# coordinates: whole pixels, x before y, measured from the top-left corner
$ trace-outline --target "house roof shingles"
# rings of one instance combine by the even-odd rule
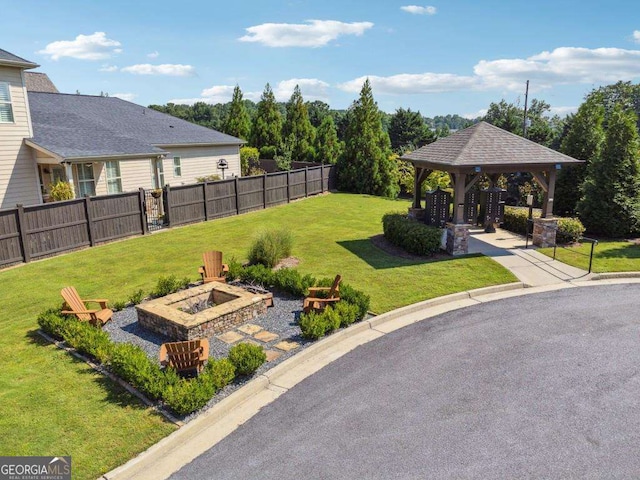
[[[31,141],[37,145],[65,159],[149,154],[152,157],[166,152],[160,147],[171,145],[238,145],[244,143],[241,139],[179,119],[163,113],[113,97],[109,97],[33,92],[28,93],[34,135]]]
[[[504,167],[511,168],[521,165],[525,166],[530,165],[577,164],[582,162],[568,156],[511,133],[485,122],[482,122],[431,143],[401,157],[418,165],[440,165],[444,167],[458,168],[471,167]]]
[[[0,65],[18,66],[24,68],[35,68],[39,66],[39,65],[33,62],[27,60],[0,48]]]
[[[46,73],[38,72],[25,72],[24,76],[25,82],[26,87],[28,92],[36,92],[59,93],[57,89]]]

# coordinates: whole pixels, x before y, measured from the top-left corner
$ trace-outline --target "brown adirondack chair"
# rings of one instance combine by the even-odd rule
[[[62,288],[61,295],[65,302],[63,313],[76,315],[79,320],[83,321],[87,321],[96,326],[102,326],[112,318],[113,311],[107,307],[107,299],[81,299],[74,286]],[[86,302],[96,303],[100,305],[100,309],[87,309]]]
[[[198,373],[202,370],[203,366],[209,355],[209,341],[205,339],[183,341],[166,343],[162,344],[159,354],[160,363],[163,366],[174,368],[178,373],[182,372],[194,370]]]
[[[327,306],[339,301],[340,300],[339,289],[339,285],[342,279],[340,275],[337,274],[331,287],[314,287],[309,289],[309,296],[304,299],[303,310],[306,314],[312,311],[323,311]],[[327,297],[319,297],[320,292],[327,292]]]
[[[204,265],[199,268],[199,272],[202,277],[203,283],[207,283],[216,281],[219,282],[226,282],[226,278],[225,276],[229,269],[228,265],[222,263],[222,252],[218,251],[209,251],[204,253],[203,254],[203,261]]]

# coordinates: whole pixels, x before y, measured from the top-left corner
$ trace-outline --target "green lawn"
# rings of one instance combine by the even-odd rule
[[[74,478],[92,478],[121,464],[171,432],[175,427],[81,362],[34,336],[37,314],[47,307],[61,303],[59,292],[62,287],[73,284],[85,298],[105,297],[112,301],[125,300],[136,289],[151,290],[161,274],[196,279],[202,252],[208,249],[221,249],[227,258],[244,259],[251,240],[259,230],[270,227],[289,227],[294,233],[293,255],[301,259],[300,271],[320,277],[342,274],[345,281],[371,295],[373,310],[380,313],[415,302],[454,292],[514,281],[515,277],[489,258],[474,256],[433,262],[404,260],[389,256],[371,244],[369,237],[381,233],[381,216],[387,211],[405,211],[409,203],[361,195],[331,194],[237,217],[226,218],[105,245],[25,265],[0,272],[1,298],[0,336],[0,450],[3,455],[69,455],[73,457]]]
[[[602,240],[595,246],[594,253],[592,271],[597,273],[612,272],[619,272],[640,271],[640,245],[625,241],[616,241]],[[591,249],[591,244],[585,243],[578,247],[562,248],[557,248],[556,253],[556,259],[564,263],[587,270],[589,265],[589,256]],[[549,249],[541,249],[540,252],[553,257],[553,248]]]

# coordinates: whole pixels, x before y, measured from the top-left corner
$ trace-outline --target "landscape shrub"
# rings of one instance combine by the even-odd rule
[[[175,383],[167,387],[164,396],[164,401],[167,406],[176,413],[180,415],[185,415],[201,408],[212,398],[215,393],[215,389],[212,383],[204,381],[201,377],[191,379],[187,379],[181,378]]]
[[[243,272],[243,266],[235,257],[231,257],[228,263],[229,270],[226,275],[227,281],[232,281],[240,278]]]
[[[249,172],[251,168],[255,168],[259,166],[259,161],[260,153],[258,149],[254,147],[245,147],[240,148],[241,172],[243,176],[246,176]]]
[[[584,234],[585,228],[580,220],[576,218],[559,217],[558,220],[558,228],[556,238],[558,244],[576,242]],[[502,228],[526,236],[527,230],[528,208],[506,207]],[[540,210],[535,209],[533,212],[533,218],[539,218],[541,214]],[[531,233],[531,226],[529,226],[529,233]]]
[[[340,288],[340,293],[341,303],[345,302],[356,306],[358,310],[356,322],[362,320],[368,313],[370,305],[370,296],[361,291],[356,289],[345,283],[341,283]]]
[[[125,343],[120,344],[116,344],[113,348],[111,359],[111,370],[121,378],[147,394],[150,398],[155,399],[162,398],[165,391],[170,383],[177,381],[179,378],[175,372],[171,373],[171,369],[162,370],[158,364],[153,360],[138,346]]]
[[[137,305],[142,302],[143,299],[144,301],[145,295],[144,290],[140,289],[131,294],[128,299],[129,303],[133,305]]]
[[[339,319],[341,328],[347,327],[357,321],[359,316],[359,309],[358,305],[352,304],[345,301],[341,301],[336,303],[331,307],[335,312]]]
[[[216,392],[226,386],[234,380],[235,376],[235,367],[228,358],[223,358],[219,359],[209,359],[200,375],[202,377],[207,381],[211,382]]]
[[[111,308],[114,312],[120,311],[127,307],[127,302],[125,301],[116,301],[112,303]]]
[[[275,146],[267,145],[269,146],[264,146],[260,148],[259,153],[260,151],[260,158],[267,159],[272,159],[276,156],[277,152],[277,147]]]
[[[269,268],[261,264],[245,266],[242,270],[239,277],[242,282],[258,284],[264,287],[271,287],[274,283],[274,272]]]
[[[251,264],[261,264],[267,267],[272,268],[282,259],[290,256],[292,249],[293,241],[293,237],[290,231],[283,229],[277,230],[269,230],[261,233],[254,241],[251,246],[248,254],[248,258]]]
[[[50,198],[54,201],[70,200],[74,198],[74,193],[70,183],[60,180],[49,187]]]
[[[249,375],[254,373],[266,360],[266,355],[261,346],[248,343],[240,343],[230,348],[228,358],[235,368],[236,375]]]
[[[202,183],[216,181],[221,180],[221,179],[220,175],[216,174],[211,174],[204,176],[200,177],[196,177],[196,181],[199,183]]]
[[[316,340],[332,332],[340,327],[341,323],[338,312],[331,307],[327,307],[321,312],[311,311],[307,313],[302,313],[300,317],[299,324],[303,337],[313,340]]]
[[[151,296],[156,298],[165,296],[178,291],[178,290],[186,288],[189,284],[190,280],[186,277],[180,280],[174,275],[171,275],[167,277],[163,276],[159,277],[158,281],[155,288],[151,293]]]
[[[290,268],[282,268],[273,273],[273,285],[278,289],[296,296],[303,296],[307,294],[308,289],[316,284],[316,279],[309,274],[302,276],[297,270]]]
[[[442,230],[438,228],[426,225],[408,217],[407,215],[399,213],[388,213],[383,216],[383,229],[385,238],[391,243],[402,248],[407,252],[423,256],[431,256],[439,251],[442,237]]]
[[[37,321],[41,329],[50,336],[58,340],[64,340],[64,329],[66,322],[66,317],[61,314],[59,309],[49,309],[38,315]]]
[[[557,243],[568,243],[577,242],[581,238],[585,231],[585,227],[579,219],[575,218],[570,218],[562,217],[558,219]]]

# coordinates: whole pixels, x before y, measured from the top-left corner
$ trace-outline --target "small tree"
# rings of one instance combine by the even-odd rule
[[[251,126],[249,115],[245,106],[242,93],[238,85],[236,85],[234,89],[233,96],[229,110],[223,125],[223,132],[228,134],[245,140],[249,138]]]
[[[373,96],[368,78],[362,88],[359,99],[352,104],[348,117],[349,121],[346,134],[345,152],[339,163],[339,184],[342,189],[355,192],[391,197],[396,197],[398,193],[397,172],[396,163],[392,155],[388,133],[383,130],[380,113]]]
[[[251,144],[255,147],[259,149],[266,147],[276,148],[282,143],[282,130],[283,122],[281,113],[270,85],[267,83],[257,107],[257,111],[253,123],[251,139]]]
[[[259,167],[259,152],[257,148],[251,147],[243,147],[240,149],[241,171],[242,176],[248,175],[249,170],[253,167]]]
[[[317,131],[316,142],[316,161],[322,163],[335,164],[342,153],[343,147],[337,136],[337,130],[333,119],[330,115],[326,115],[323,119]]]
[[[315,130],[311,124],[309,119],[308,112],[298,85],[297,84],[289,101],[286,106],[287,116],[283,128],[283,135],[290,143],[292,160],[297,161],[305,161],[309,148],[313,143],[315,136]]]
[[[591,161],[587,168],[587,173],[583,188],[584,197],[578,204],[579,216],[588,231],[613,237],[620,237],[632,232],[638,232],[640,225],[640,160],[639,139],[636,127],[637,117],[633,110],[624,107],[622,101],[615,105],[611,114],[601,155]]]

